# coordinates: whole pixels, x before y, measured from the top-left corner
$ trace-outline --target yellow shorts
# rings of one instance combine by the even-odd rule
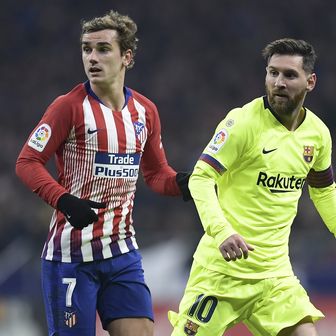
[[[180,304],[178,314],[171,311],[168,314],[169,319],[174,328],[172,336],[196,335],[201,336],[222,336],[224,332],[239,322],[243,322],[255,336],[275,336],[283,329],[294,325],[306,317],[311,317],[314,322],[324,317],[322,313],[312,305],[306,292],[296,277],[282,277],[257,280],[235,278],[205,268],[194,261],[184,295]]]

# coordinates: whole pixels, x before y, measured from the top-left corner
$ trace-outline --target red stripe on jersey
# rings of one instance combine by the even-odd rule
[[[119,239],[119,226],[122,216],[122,206],[119,206],[114,209],[113,227],[113,230],[111,238],[112,242],[118,241]]]
[[[128,207],[128,212],[125,219],[126,226],[125,227],[125,233],[127,238],[131,237],[132,236],[132,232],[130,230],[130,226],[132,222],[131,214],[132,214],[133,203],[134,199],[134,195],[133,195],[130,201],[130,203]]]

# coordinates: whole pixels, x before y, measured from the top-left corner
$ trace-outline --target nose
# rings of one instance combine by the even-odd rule
[[[98,62],[97,58],[97,54],[95,50],[93,49],[90,54],[89,56],[89,60],[90,64],[97,64]]]
[[[276,79],[274,84],[275,84],[276,87],[285,87],[286,85],[285,81],[283,77],[284,76],[279,75]]]

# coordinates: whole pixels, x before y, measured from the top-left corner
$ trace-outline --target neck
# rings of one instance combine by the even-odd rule
[[[282,124],[290,131],[293,131],[297,129],[304,119],[305,115],[305,111],[303,107],[299,106],[290,114],[285,115],[281,114],[277,114],[277,117]]]
[[[114,111],[121,111],[125,103],[125,97],[123,87],[124,89],[124,80],[116,81],[111,83],[95,84],[90,82],[91,89],[103,103],[104,105],[108,107]]]

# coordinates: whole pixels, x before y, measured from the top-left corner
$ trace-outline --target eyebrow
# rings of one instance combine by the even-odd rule
[[[284,68],[272,66],[267,66],[268,69],[272,70],[276,70],[286,72],[297,72],[297,70],[296,69],[288,68]]]
[[[106,46],[111,46],[111,43],[107,42],[98,42],[97,45],[100,46],[104,46],[108,45]],[[84,45],[88,45],[92,44],[92,42],[82,41],[82,43],[80,44]]]

